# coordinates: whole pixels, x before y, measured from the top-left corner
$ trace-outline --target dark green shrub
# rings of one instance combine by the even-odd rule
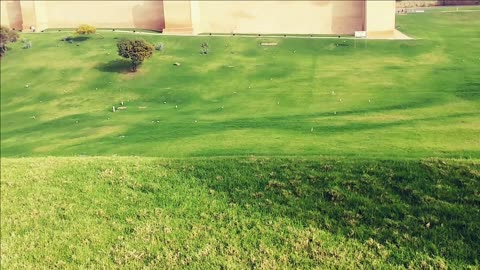
[[[117,43],[118,54],[123,57],[131,60],[131,69],[134,73],[136,71],[138,66],[146,59],[151,57],[153,54],[154,46],[146,41],[142,39],[130,40],[125,39],[121,40]]]
[[[12,30],[8,27],[4,26],[0,26],[0,56],[2,56],[7,52],[8,48],[7,49],[7,44],[12,42],[16,42],[19,37],[18,33],[17,32]]]

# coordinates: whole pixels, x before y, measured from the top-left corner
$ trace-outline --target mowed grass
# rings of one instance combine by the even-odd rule
[[[178,37],[106,32],[69,44],[59,40],[72,33],[60,32],[21,35],[33,42],[33,49],[21,50],[21,43],[15,44],[1,63],[1,136],[2,156],[22,156],[129,155],[170,157],[263,155],[302,156],[318,155],[385,158],[418,158],[429,157],[480,158],[480,83],[480,12],[446,13],[436,10],[425,13],[398,16],[398,29],[418,39],[407,41],[359,41],[355,44],[351,39],[251,38],[241,37]],[[144,63],[136,74],[128,73],[128,64],[116,54],[116,42],[123,37],[141,37],[153,43],[164,42],[165,50]],[[199,53],[202,42],[208,42],[211,52],[205,56]],[[112,106],[119,106],[122,101],[128,109],[112,113]],[[278,46],[260,46],[264,41],[277,42]]]
[[[480,87],[480,12],[442,13],[442,8],[423,13],[399,16],[397,20],[400,30],[418,39],[407,41],[357,41],[346,39],[255,38],[237,37],[179,37],[105,32],[71,44],[58,41],[69,33],[59,32],[22,35],[33,42],[33,49],[23,50],[18,42],[1,62],[1,266],[6,269],[117,269],[404,269],[478,269],[480,249]],[[121,37],[140,37],[155,43],[163,42],[166,49],[149,60],[134,74],[128,73],[128,63],[116,57],[115,44]],[[200,56],[201,42],[209,42],[210,54]],[[112,113],[110,108],[123,102],[128,109]],[[261,47],[263,41],[277,42],[279,46]],[[130,157],[91,157],[95,155],[126,155]]]
[[[2,237],[1,262],[4,269],[54,268],[127,269],[309,269],[313,268],[328,269],[478,269],[480,218],[480,163],[475,161],[436,160],[410,161],[384,161],[337,159],[244,158],[174,159],[109,157],[43,158],[2,159],[2,213],[1,217]]]

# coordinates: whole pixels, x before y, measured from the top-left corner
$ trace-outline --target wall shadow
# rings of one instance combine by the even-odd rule
[[[102,63],[96,66],[95,68],[100,71],[102,72],[121,73],[125,74],[126,73],[130,73],[131,71],[131,65],[130,61],[122,59],[116,59],[118,60],[113,60],[106,63]]]
[[[162,31],[165,27],[164,9],[164,5],[162,0],[158,1],[143,1],[143,4],[138,5],[134,6],[132,10],[132,14],[134,26],[136,28]]]
[[[6,1],[6,6],[10,28],[17,30],[21,30],[23,27],[23,21],[22,12],[21,8],[20,1]]]

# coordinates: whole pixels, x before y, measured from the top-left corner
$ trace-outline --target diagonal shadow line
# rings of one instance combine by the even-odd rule
[[[412,245],[421,250],[426,249],[434,253],[439,253],[429,245],[433,242],[444,249],[441,254],[451,259],[464,259],[474,264],[479,237],[475,232],[475,220],[479,214],[472,210],[478,203],[471,192],[458,183],[459,175],[464,179],[480,180],[479,176],[467,166],[452,164],[435,165],[443,168],[432,170],[432,164],[419,161],[366,161],[358,161],[351,163],[335,160],[310,161],[306,160],[298,160],[291,162],[287,159],[274,159],[269,162],[263,159],[251,160],[228,159],[221,162],[200,160],[193,166],[185,161],[177,161],[185,164],[182,174],[194,177],[209,188],[228,196],[230,202],[240,205],[249,205],[249,211],[257,211],[269,219],[284,217],[297,221],[304,225],[313,224],[330,232],[363,241],[373,238],[385,243],[398,241],[402,242],[411,240],[398,238],[390,232],[396,230],[420,238]],[[425,217],[419,214],[437,216],[436,230],[444,231],[441,238],[431,238],[431,232],[419,225]],[[448,245],[449,241],[456,242],[462,234],[463,244],[469,247],[466,253],[458,254],[456,248]],[[438,194],[432,184],[441,182],[449,191]],[[448,228],[440,227],[440,222],[448,222]],[[465,221],[474,228],[466,228]],[[268,176],[261,172],[271,172]],[[433,198],[437,203],[429,202]],[[441,205],[450,205],[446,209]],[[450,230],[456,233],[445,233]],[[474,165],[477,169],[480,164]]]

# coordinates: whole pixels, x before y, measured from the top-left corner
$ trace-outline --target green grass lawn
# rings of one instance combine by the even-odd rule
[[[443,13],[448,9],[431,9],[424,13],[397,16],[398,29],[417,39],[406,41],[359,41],[340,39],[221,37],[183,37],[106,32],[70,44],[59,40],[70,34],[64,31],[21,35],[33,43],[33,49],[23,49],[18,41],[1,61],[1,266],[6,269],[113,269],[166,269],[179,268],[202,269],[405,269],[479,269],[480,245],[480,12]],[[136,74],[128,72],[129,64],[116,55],[116,43],[120,38],[140,36],[153,43],[162,42],[166,47],[144,63]],[[201,43],[209,42],[210,54],[200,55]],[[113,113],[111,108],[123,101],[127,109]],[[278,42],[278,46],[260,47],[261,42]]]
[[[128,65],[116,53],[116,43],[119,38],[136,36],[132,34],[104,32],[73,44],[59,41],[66,33],[23,34],[33,43],[33,49],[23,50],[18,42],[1,62],[1,136],[2,156],[132,155],[168,157],[262,155],[305,156],[314,155],[393,158],[443,157],[456,158],[480,158],[480,83],[480,12],[446,13],[436,12],[398,16],[399,29],[419,40],[408,41],[358,41],[355,49],[353,40],[278,38],[141,36],[152,43],[164,42],[166,49],[145,63],[136,74],[128,73]],[[201,42],[209,42],[210,55],[200,55]],[[112,106],[118,106],[123,101],[128,110],[112,113]],[[259,46],[262,41],[278,42],[278,47]]]
[[[323,269],[381,269],[390,268],[435,269],[478,269],[480,244],[480,163],[471,161],[438,160],[410,161],[384,161],[337,159],[220,158],[198,159],[168,159],[119,157],[113,158],[51,158],[2,159],[2,269],[45,268],[89,268],[166,269],[179,268],[202,269],[308,269],[316,267]]]

